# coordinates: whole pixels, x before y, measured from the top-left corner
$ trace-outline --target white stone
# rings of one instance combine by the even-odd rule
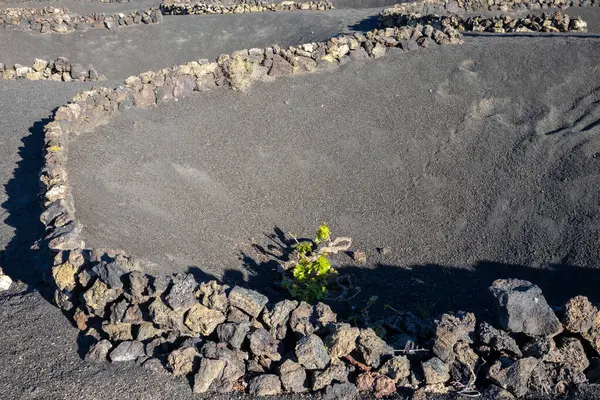
[[[9,289],[12,283],[12,279],[6,275],[0,275],[0,293]]]

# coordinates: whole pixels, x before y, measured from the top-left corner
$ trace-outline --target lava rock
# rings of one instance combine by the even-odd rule
[[[117,324],[123,320],[128,307],[129,307],[129,303],[125,300],[121,300],[112,304],[110,307],[110,322],[113,324]]]
[[[598,309],[584,296],[578,296],[569,300],[565,306],[565,312],[563,318],[563,323],[566,330],[573,333],[586,333],[592,328],[595,319],[598,314]]]
[[[130,294],[132,303],[137,304],[145,302],[148,298],[147,291],[149,283],[149,279],[147,275],[139,271],[132,271],[125,277],[126,285],[126,291]]]
[[[292,331],[302,336],[310,334],[314,332],[315,328],[311,322],[311,318],[313,318],[313,307],[309,304],[305,302],[301,302],[299,305],[291,314],[289,322]]]
[[[79,268],[68,261],[57,265],[52,268],[52,276],[56,284],[59,289],[64,290],[70,291],[74,289],[77,285],[76,278]],[[6,275],[0,275],[1,277]]]
[[[507,333],[497,329],[486,322],[482,322],[479,327],[478,335],[480,342],[487,346],[492,350],[497,352],[502,353],[518,358],[522,357],[522,353],[514,339]]]
[[[533,372],[540,364],[540,361],[532,357],[528,357],[516,361],[510,366],[503,368],[501,362],[497,362],[489,369],[488,378],[499,386],[509,391],[518,398],[521,398],[529,392],[528,383]]]
[[[175,78],[174,79],[173,96],[176,98],[180,98],[190,94],[193,92],[196,86],[196,80],[194,76],[188,75],[183,75]]]
[[[253,396],[263,396],[276,395],[281,393],[282,389],[280,380],[278,376],[270,374],[266,374],[264,375],[260,375],[254,378],[249,381],[249,394]]]
[[[386,376],[378,374],[378,376],[375,382],[374,393],[375,391],[375,397],[380,398],[390,396],[396,392],[396,385],[394,381],[390,378]]]
[[[171,330],[181,334],[187,334],[194,337],[194,333],[184,325],[183,318],[185,311],[175,311],[162,302],[160,298],[155,298],[149,305],[148,310],[153,323],[163,330]]]
[[[315,305],[314,310],[316,321],[317,332],[331,324],[336,323],[337,319],[337,314],[333,312],[330,306],[320,302]]]
[[[171,281],[167,277],[161,276],[156,277],[149,277],[149,284],[147,290],[148,292],[148,296],[153,297],[157,297],[162,295],[168,288]]]
[[[227,315],[227,321],[236,323],[249,322],[251,318],[250,317],[249,315],[238,309],[234,307],[230,307],[229,311]]]
[[[185,347],[180,349],[175,350],[169,354],[167,364],[171,370],[174,376],[183,376],[193,372],[199,360],[198,353],[194,347]]]
[[[226,291],[229,287],[225,285],[219,285],[215,280],[205,283],[201,283],[198,290],[196,294],[200,300],[203,305],[211,309],[217,310],[223,313],[227,312],[228,303]]]
[[[108,340],[102,340],[92,346],[85,357],[86,361],[94,363],[99,363],[107,361],[107,356],[109,352],[112,348],[112,343]]]
[[[334,382],[343,383],[348,382],[348,378],[349,372],[344,363],[338,360],[336,361],[334,360],[325,370],[321,371],[314,371],[312,378],[312,390],[317,391],[322,389],[330,385]]]
[[[194,382],[193,393],[206,393],[209,389],[212,383],[222,374],[225,367],[225,362],[222,360],[215,360],[207,358],[201,358],[199,369],[197,373],[194,378]]]
[[[278,361],[282,358],[278,348],[280,343],[266,330],[261,328],[253,332],[249,337],[250,341],[250,349],[252,353],[257,356],[264,357],[268,358],[274,361]]]
[[[366,365],[378,368],[383,361],[387,358],[391,358],[393,355],[393,348],[387,345],[385,341],[378,337],[374,330],[369,328],[366,329],[361,329],[357,342],[357,347],[356,352],[360,361],[364,362]]]
[[[124,341],[111,351],[109,355],[111,362],[119,362],[132,361],[139,357],[144,356],[145,352],[143,343],[136,341]]]
[[[136,107],[148,107],[154,105],[156,102],[156,96],[152,85],[148,84],[143,84],[141,90],[133,94],[133,105]]]
[[[278,371],[283,388],[288,392],[293,393],[302,393],[308,391],[308,388],[306,384],[307,376],[305,369],[298,363],[290,359],[286,359],[279,367]]]
[[[348,324],[342,323],[335,325],[332,332],[325,339],[325,343],[329,349],[329,353],[332,358],[340,358],[346,356],[356,349],[356,342],[361,330]]]
[[[283,301],[276,303],[271,311],[267,310],[263,313],[263,320],[271,333],[276,339],[281,340],[285,338],[287,333],[287,324],[289,320],[291,312],[297,308],[299,302],[290,300],[283,300]]]
[[[268,75],[274,77],[274,78],[293,74],[293,67],[289,62],[276,53],[273,57],[271,69],[269,71]]]
[[[576,371],[582,372],[588,368],[590,364],[585,352],[583,345],[579,339],[571,337],[563,337],[558,340],[557,346],[547,355],[544,361],[561,364],[567,364]]]
[[[328,325],[336,322],[337,316],[331,309],[331,308],[323,303],[318,303],[314,306],[302,301],[295,310],[291,313],[289,323],[291,330],[300,336],[308,335],[308,334],[322,331]]]
[[[203,357],[209,359],[220,360],[225,363],[222,373],[217,377],[210,386],[210,390],[221,393],[227,393],[232,391],[240,378],[244,376],[246,370],[245,366],[245,362],[248,358],[248,354],[242,351],[228,349],[223,343],[207,342],[202,348],[201,352]]]
[[[122,278],[125,272],[121,266],[117,262],[113,262],[109,263],[102,262],[92,268],[92,270],[100,280],[107,284],[110,288],[115,289],[123,289],[123,285]]]
[[[143,323],[139,324],[136,336],[136,340],[140,341],[144,341],[158,337],[162,335],[164,331],[155,327],[152,323],[148,322]]]
[[[255,318],[259,316],[268,301],[267,297],[255,291],[236,286],[229,294],[229,304],[243,311],[249,315]]]
[[[165,299],[166,304],[176,311],[189,309],[196,304],[196,299],[194,294],[197,284],[192,274],[178,274],[173,279],[173,283]]]
[[[70,63],[68,59],[64,57],[58,57],[56,61],[54,63],[54,69],[58,72],[60,73],[65,72],[69,72],[70,70]]]
[[[111,341],[118,341],[131,340],[133,339],[132,332],[132,328],[131,324],[118,323],[116,324],[109,323],[102,325],[102,331],[106,333]]]
[[[350,383],[338,383],[340,384],[335,384],[326,388],[325,392],[321,400],[353,400],[357,398],[359,394],[356,386]]]
[[[500,324],[503,328],[515,333],[523,333],[530,336],[553,336],[561,332],[563,328],[560,322],[554,312],[543,297],[541,289],[537,286],[527,281],[515,279],[499,279],[494,282],[490,289],[491,292],[496,301],[500,316]]]
[[[89,70],[83,67],[83,65],[79,64],[72,64],[70,74],[72,79],[83,80],[89,77]]]
[[[361,47],[354,50],[350,51],[349,55],[351,59],[356,60],[365,60],[370,58],[368,53],[367,52],[364,48]]]
[[[240,349],[247,335],[250,330],[250,322],[242,322],[240,323],[223,323],[217,327],[217,333],[219,341],[228,343],[232,348],[236,349]]]
[[[104,317],[107,304],[117,299],[121,293],[121,290],[117,289],[112,289],[105,283],[98,279],[83,295],[84,302],[87,309],[90,314],[94,314],[100,317]]]
[[[433,385],[446,383],[450,378],[450,369],[449,365],[445,363],[440,359],[436,357],[434,357],[427,361],[422,363],[423,372],[425,381],[428,385]]]
[[[409,377],[411,372],[410,367],[410,362],[406,356],[394,356],[389,360],[385,362],[379,370],[379,373],[387,376],[397,383],[406,378]]]
[[[544,363],[540,363],[540,365],[533,370],[528,381],[528,386],[529,392],[536,393],[541,393],[564,396],[570,388],[579,386],[587,381],[586,377],[581,371],[577,371],[567,364]]]
[[[148,371],[159,374],[166,375],[167,371],[164,366],[162,362],[158,358],[150,357],[145,361],[143,362],[142,367]]]
[[[366,264],[367,260],[367,257],[365,252],[363,251],[356,251],[352,252],[352,258],[357,264],[362,265]]]
[[[435,335],[433,349],[434,354],[446,363],[452,363],[455,357],[454,352],[454,346],[460,341],[468,343],[472,342],[470,335],[474,332],[476,320],[474,314],[470,313],[459,312],[454,315],[444,314],[436,323]]]
[[[324,369],[330,361],[330,357],[327,351],[327,348],[319,336],[312,334],[310,334],[300,339],[296,345],[295,350],[295,354],[298,361],[304,368],[311,370]]]
[[[212,310],[196,302],[187,313],[184,322],[186,326],[196,333],[206,336],[210,335],[216,328],[220,324],[226,320],[225,315],[221,312],[217,310]]]

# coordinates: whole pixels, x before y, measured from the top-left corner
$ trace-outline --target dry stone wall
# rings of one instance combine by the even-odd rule
[[[44,80],[63,81],[67,82],[74,81],[101,81],[107,79],[103,75],[99,75],[93,66],[76,63],[71,63],[66,57],[59,57],[54,61],[49,61],[41,59],[36,59],[32,67],[15,64],[11,67],[6,66],[0,62],[0,79],[5,80],[15,80],[19,79],[36,80]]]
[[[64,8],[47,7],[43,8],[8,8],[0,11],[0,27],[25,31],[32,31],[44,33],[71,33],[77,31],[84,31],[90,28],[99,28],[116,29],[120,27],[142,24],[153,24],[162,22],[163,15],[208,14],[224,14],[275,11],[304,10],[328,10],[334,8],[331,2],[326,0],[303,2],[287,1],[272,3],[257,0],[250,2],[177,2],[165,1],[159,7],[112,14],[97,13],[86,15],[75,14]]]
[[[451,12],[451,13],[464,11],[469,12],[494,11],[540,10],[550,8],[581,7],[595,7],[600,6],[600,0],[539,0],[535,1],[519,0],[427,0],[414,3],[404,3],[396,5],[393,8],[409,6],[412,4],[419,8],[425,7],[425,12],[434,14]]]
[[[414,4],[400,5],[385,10],[380,14],[381,24],[388,27],[399,25],[417,26],[416,25],[448,26],[463,32],[515,33],[523,33],[542,32],[546,33],[587,32],[587,23],[579,17],[572,18],[568,15],[559,12],[536,15],[532,14],[525,17],[512,17],[507,15],[490,17],[480,16],[441,15],[433,14],[424,15],[420,13],[410,13],[409,10],[414,9]]]
[[[328,0],[311,1],[305,2],[288,1],[272,2],[261,0],[254,0],[246,2],[235,1],[233,2],[226,2],[217,1],[213,2],[197,1],[163,0],[161,7],[163,14],[167,15],[182,15],[223,14],[236,14],[260,12],[271,11],[316,10],[322,11],[327,10],[334,9],[332,2]]]
[[[8,8],[0,11],[0,25],[6,28],[27,31],[32,31],[44,33],[71,33],[77,31],[84,31],[90,28],[100,28],[115,29],[121,26],[129,26],[139,24],[148,24],[161,23],[163,16],[159,9],[155,8],[108,15],[103,13],[97,13],[86,15],[75,14],[64,8],[44,7],[46,8]]]
[[[124,85],[114,88],[95,88],[76,95],[71,102],[57,109],[52,120],[45,127],[45,161],[40,178],[43,210],[40,218],[47,230],[38,247],[54,253],[54,262],[47,278],[56,286],[55,303],[71,316],[83,335],[95,342],[85,357],[91,362],[135,362],[152,371],[190,378],[195,393],[245,392],[257,396],[321,391],[324,399],[354,399],[361,393],[374,393],[381,398],[402,389],[411,391],[416,399],[429,393],[455,392],[476,397],[482,389],[495,398],[514,399],[532,393],[562,394],[591,377],[600,375],[596,366],[600,347],[600,311],[584,297],[574,298],[557,313],[546,302],[539,288],[529,282],[511,279],[494,281],[489,291],[498,305],[497,321],[479,321],[469,312],[448,313],[434,319],[421,319],[409,312],[397,312],[382,322],[377,332],[369,327],[355,327],[341,321],[325,303],[311,304],[288,299],[274,304],[264,295],[242,287],[230,287],[214,281],[198,282],[190,273],[167,277],[146,275],[143,261],[118,250],[88,249],[83,241],[68,177],[69,140],[74,136],[90,132],[116,114],[137,107],[156,107],[159,103],[222,87],[244,90],[258,80],[332,69],[352,61],[380,58],[390,51],[416,51],[424,47],[461,44],[463,39],[458,29],[438,21],[433,25],[425,23],[344,35],[322,42],[283,48],[276,46],[243,50],[222,56],[215,61],[201,60],[158,71],[151,71],[127,78]]]

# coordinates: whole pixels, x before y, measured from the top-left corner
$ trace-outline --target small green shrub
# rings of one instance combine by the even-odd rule
[[[286,271],[292,271],[284,275],[282,284],[290,293],[294,297],[309,303],[313,303],[322,299],[328,294],[328,280],[337,273],[326,256],[326,251],[319,250],[319,245],[330,242],[331,238],[331,232],[327,225],[323,224],[317,230],[314,241],[309,241],[297,242],[292,257],[296,259],[292,261],[294,265]]]

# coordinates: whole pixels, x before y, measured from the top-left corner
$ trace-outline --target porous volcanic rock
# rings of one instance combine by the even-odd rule
[[[385,341],[378,337],[373,329],[369,328],[365,329],[361,329],[357,342],[357,347],[355,351],[359,360],[370,366],[377,368],[387,358],[391,358],[393,355],[393,348],[388,345]]]
[[[298,361],[303,367],[309,370],[317,370],[324,369],[330,361],[330,357],[327,351],[327,348],[320,337],[314,334],[309,334],[309,335],[302,337],[297,343],[295,347],[295,354]]]
[[[231,306],[235,307],[253,317],[258,317],[261,312],[268,301],[267,297],[255,291],[237,286],[230,291],[228,299]]]
[[[279,367],[278,372],[283,387],[287,392],[294,393],[302,393],[308,391],[306,370],[298,363],[290,359],[286,359]]]
[[[261,375],[251,379],[249,383],[249,391],[250,395],[257,396],[263,396],[276,395],[281,393],[282,389],[280,380],[277,375],[269,374]]]
[[[530,336],[553,336],[563,331],[561,323],[552,309],[548,304],[543,296],[540,288],[530,282],[516,279],[499,279],[494,282],[490,289],[499,311],[499,321],[501,326],[511,332],[518,333],[523,333]]]
[[[145,355],[144,344],[138,341],[125,341],[121,343],[110,352],[109,357],[112,362],[118,362],[133,361],[140,357]]]

